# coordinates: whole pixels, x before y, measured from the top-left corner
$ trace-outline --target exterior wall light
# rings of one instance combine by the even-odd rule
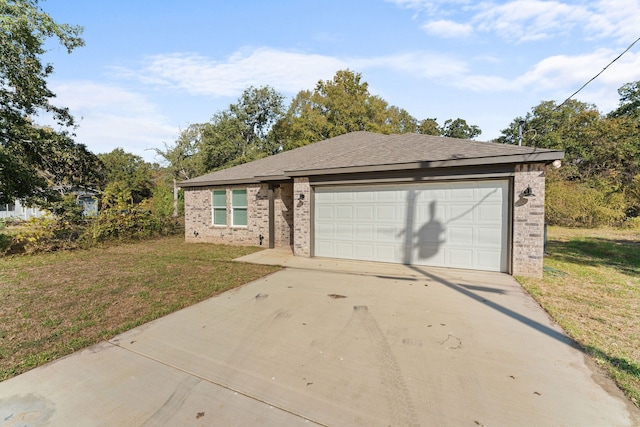
[[[520,194],[521,197],[525,197],[526,198],[531,197],[535,197],[535,195],[533,192],[533,191],[530,186],[527,186]]]
[[[303,201],[305,199],[305,195],[302,193],[300,194],[299,195],[298,201],[299,199],[299,201]]]

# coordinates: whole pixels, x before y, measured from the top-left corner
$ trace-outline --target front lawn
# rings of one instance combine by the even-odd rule
[[[547,255],[545,259],[544,279],[518,278],[524,287],[565,330],[599,365],[603,367],[636,405],[640,404],[640,231],[630,231],[606,229],[591,230],[550,227],[548,231]]]
[[[204,244],[184,244],[184,237],[171,237],[109,247],[27,256],[0,258],[0,381],[6,379],[147,322],[276,271],[278,267],[231,262],[234,258],[255,252],[257,248]]]

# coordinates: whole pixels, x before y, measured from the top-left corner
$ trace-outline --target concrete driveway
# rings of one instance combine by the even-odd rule
[[[191,426],[309,425],[352,426],[640,426],[640,412],[597,370],[510,276],[502,274],[331,260],[295,258],[279,251],[263,251],[244,260],[287,265],[286,269],[123,334],[115,338],[9,380],[0,383],[0,426],[120,426]]]

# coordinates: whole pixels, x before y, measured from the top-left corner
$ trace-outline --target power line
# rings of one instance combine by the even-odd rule
[[[627,52],[639,41],[640,41],[640,37],[634,41],[620,54],[607,65],[597,74],[576,91],[572,94],[560,104],[553,109],[555,110],[559,108],[567,102],[573,97],[577,94],[583,89],[590,83],[598,77],[610,66],[620,58]]]

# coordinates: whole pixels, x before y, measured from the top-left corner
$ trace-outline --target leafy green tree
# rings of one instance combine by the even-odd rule
[[[387,134],[417,132],[417,121],[406,110],[390,105],[381,98],[370,94],[368,88],[368,83],[362,81],[362,75],[348,70],[339,70],[332,80],[318,82],[313,92],[306,90],[300,91],[293,100],[285,116],[274,128],[274,133],[285,150],[291,149],[325,139],[356,131],[368,131]]]
[[[50,188],[65,182],[82,183],[86,178],[87,168],[81,167],[95,163],[95,157],[82,146],[74,143],[69,132],[65,130],[57,131],[37,125],[32,119],[39,114],[50,115],[61,128],[68,129],[74,125],[74,121],[68,109],[53,105],[50,101],[56,96],[47,86],[47,79],[53,71],[53,65],[41,62],[47,40],[54,38],[70,52],[84,43],[81,37],[82,27],[57,23],[38,6],[37,0],[0,0],[0,125],[0,203],[7,203],[16,198],[42,203],[47,200],[57,200],[60,194]]]
[[[442,135],[442,131],[435,118],[428,118],[419,122],[417,129],[417,132],[425,135],[440,136]]]
[[[173,190],[173,212],[172,216],[177,217],[179,213],[179,188],[177,184],[178,181],[192,178],[206,172],[200,149],[202,141],[203,129],[209,124],[192,124],[181,132],[174,146],[169,146],[165,144],[165,150],[156,149],[156,154],[162,157],[168,165],[168,171],[171,177]]]
[[[120,203],[125,199],[129,199],[132,204],[136,204],[147,198],[151,197],[154,185],[151,165],[139,156],[125,152],[122,148],[117,148],[109,153],[99,154],[98,157],[104,166],[106,186],[105,187],[105,194],[108,188],[111,193],[115,193],[114,200]]]
[[[283,103],[283,96],[270,87],[266,86],[259,88],[250,87],[243,92],[237,103],[230,105],[228,109],[215,114],[209,123],[202,125],[199,129],[201,136],[199,147],[204,168],[208,171],[243,163],[276,153],[281,148],[271,133],[272,126],[280,119],[284,108]]]
[[[610,117],[627,117],[633,119],[640,127],[640,81],[628,83],[617,90],[620,96],[620,104],[618,108],[610,113]]]
[[[638,130],[632,120],[626,117],[608,117],[601,114],[595,106],[572,99],[559,107],[554,101],[545,101],[536,106],[523,118],[519,117],[513,120],[509,128],[503,130],[498,142],[516,144],[518,140],[518,123],[524,120],[524,130],[522,136],[522,145],[565,150],[566,154],[562,171],[566,179],[589,181],[605,180],[618,189],[628,183],[638,173],[640,149],[638,142]]]
[[[553,223],[590,226],[597,225],[612,225],[621,222],[626,215],[637,215],[639,208],[632,191],[634,179],[640,172],[640,136],[637,123],[632,114],[603,114],[593,105],[574,100],[558,105],[552,101],[545,101],[534,107],[526,116],[514,119],[508,128],[503,130],[498,142],[514,144],[518,143],[518,124],[523,121],[522,145],[566,150],[563,165],[553,176],[559,178],[549,182],[547,189],[548,200],[555,202],[549,204],[547,219]],[[629,98],[620,102],[625,105]]]
[[[463,139],[471,139],[478,136],[482,133],[479,127],[475,125],[469,125],[464,119],[458,118],[456,119],[449,119],[445,121],[443,126],[441,130],[441,135],[447,137]]]

